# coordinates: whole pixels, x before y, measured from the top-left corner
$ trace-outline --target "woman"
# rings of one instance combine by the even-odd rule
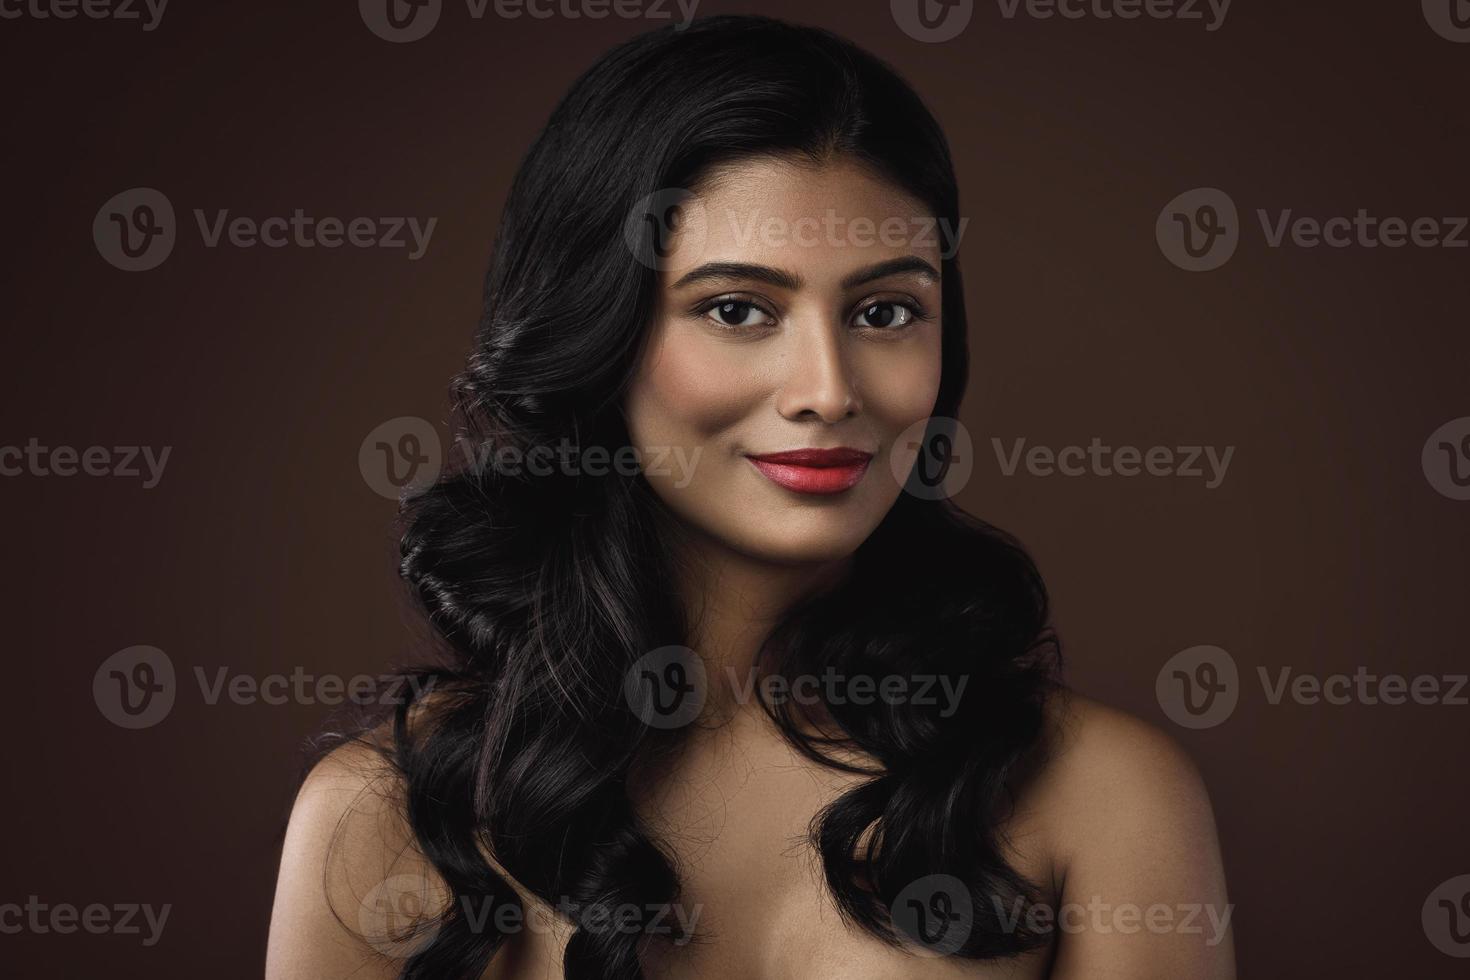
[[[634,38],[607,55],[575,84],[520,167],[501,223],[474,352],[455,389],[467,452],[435,485],[405,501],[402,570],[443,641],[444,664],[409,673],[395,717],[338,743],[310,773],[292,811],[273,917],[268,977],[873,978],[932,977],[1233,977],[1226,899],[1209,803],[1194,769],[1172,744],[1142,723],[1069,694],[1058,684],[1045,590],[1031,562],[1010,538],[962,514],[935,487],[945,441],[932,433],[956,415],[967,372],[966,324],[958,264],[959,196],[945,138],[915,94],[883,64],[830,34],[759,18],[719,17]]]

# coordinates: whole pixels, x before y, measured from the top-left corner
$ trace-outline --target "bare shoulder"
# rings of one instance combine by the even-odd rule
[[[415,845],[411,829],[403,814],[403,784],[377,743],[364,741],[344,743],[326,756],[311,770],[297,794],[286,834],[273,909],[266,972],[267,979],[352,977],[396,977],[414,942],[413,923],[401,914],[404,909],[433,913],[448,895],[432,866]]]
[[[1131,714],[1069,691],[1061,691],[1048,703],[1045,762],[1038,773],[1037,790],[1068,811],[1077,806],[1091,812],[1088,822],[1096,822],[1103,802],[1128,809],[1137,806],[1194,813],[1209,806],[1204,783],[1196,764],[1172,736]]]
[[[1173,737],[1134,716],[1070,692],[1060,692],[1048,710],[1044,757],[1022,795],[1021,805],[1047,845],[1060,894],[1057,978],[1092,976],[1192,976],[1206,980],[1234,977],[1229,905],[1212,805],[1198,767]]]
[[[297,844],[323,850],[322,856],[334,859],[323,869],[329,872],[329,882],[343,873],[371,868],[391,871],[405,862],[418,863],[419,857],[411,844],[413,835],[403,814],[404,787],[401,779],[377,744],[355,741],[342,744],[322,759],[309,773],[298,792],[288,831],[288,840],[294,832]]]

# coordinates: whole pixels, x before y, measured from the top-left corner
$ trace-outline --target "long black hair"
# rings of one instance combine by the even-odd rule
[[[577,910],[659,909],[679,898],[678,870],[629,800],[629,780],[637,765],[679,737],[646,724],[623,696],[626,672],[645,653],[689,640],[685,613],[671,589],[674,555],[659,530],[660,502],[641,474],[615,471],[603,476],[460,464],[402,504],[401,571],[442,641],[444,662],[406,672],[406,691],[435,690],[434,704],[399,704],[385,754],[403,783],[405,815],[419,846],[454,896],[425,945],[404,962],[404,978],[479,977],[504,939],[483,904],[519,905],[499,866],[526,890],[573,918],[563,966],[567,978],[639,978],[641,944],[691,938],[648,930],[597,928]],[[624,239],[629,215],[652,194],[694,186],[714,166],[762,155],[856,159],[958,228],[958,193],[946,139],[920,99],[888,66],[832,33],[764,18],[721,16],[640,35],[615,48],[577,80],[529,151],[511,187],[496,241],[472,356],[451,390],[464,441],[477,451],[630,445],[620,407],[656,303],[658,272]],[[792,609],[764,643],[760,669],[773,673],[967,678],[964,697],[942,710],[922,704],[828,705],[816,719],[793,702],[765,704],[781,733],[809,757],[862,777],[813,820],[811,836],[837,904],[847,921],[890,944],[902,942],[892,909],[905,888],[929,875],[950,875],[968,890],[974,917],[956,955],[985,958],[1017,954],[1047,941],[1009,919],[1019,903],[1039,900],[1037,888],[1008,864],[998,829],[1013,780],[1040,744],[1057,658],[1042,580],[1017,542],[944,501],[905,492],[857,553],[843,582]],[[967,373],[966,322],[958,263],[947,249],[942,267],[942,375],[934,416],[956,417]]]

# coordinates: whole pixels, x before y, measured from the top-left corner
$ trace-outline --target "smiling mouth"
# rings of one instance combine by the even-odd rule
[[[840,493],[853,487],[862,479],[872,459],[873,454],[849,448],[831,449],[802,449],[766,454],[747,454],[747,458],[765,476],[779,486],[798,493],[827,495]]]

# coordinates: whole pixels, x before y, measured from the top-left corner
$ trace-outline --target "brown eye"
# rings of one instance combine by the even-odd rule
[[[721,325],[731,327],[742,327],[759,326],[769,321],[768,316],[758,307],[749,301],[729,300],[715,304],[708,309],[707,315]]]
[[[904,304],[886,301],[868,304],[859,311],[856,326],[890,329],[905,326],[914,319],[914,311]]]

